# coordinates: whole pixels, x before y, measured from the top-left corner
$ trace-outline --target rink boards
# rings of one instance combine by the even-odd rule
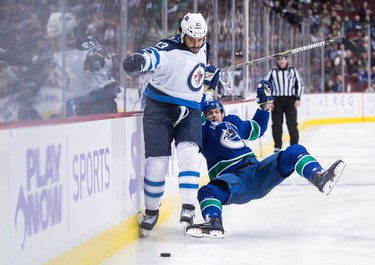
[[[1,201],[0,222],[1,235],[0,242],[0,264],[76,264],[98,263],[138,238],[137,213],[143,210],[143,201],[144,151],[141,112],[104,118],[91,119],[79,118],[70,122],[66,121],[59,123],[40,122],[34,126],[0,126],[0,160],[2,172],[0,190]],[[375,122],[375,95],[359,93],[306,94],[302,99],[298,117],[300,129],[310,126],[332,123],[351,122]],[[161,222],[167,219],[177,202],[178,195],[177,182],[178,167],[176,161],[172,158],[162,209]],[[245,119],[251,119],[258,105],[252,100],[233,104],[229,103],[225,104],[226,113],[236,114]],[[250,144],[258,156],[262,156],[270,152],[272,147],[271,133],[269,129],[261,141]],[[202,166],[202,176],[206,172]]]

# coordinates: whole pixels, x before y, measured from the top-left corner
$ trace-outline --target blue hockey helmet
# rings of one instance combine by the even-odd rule
[[[206,100],[208,101],[204,101],[201,105],[201,108],[203,112],[207,111],[207,110],[219,108],[223,114],[224,110],[224,108],[221,102],[220,102],[216,100]]]

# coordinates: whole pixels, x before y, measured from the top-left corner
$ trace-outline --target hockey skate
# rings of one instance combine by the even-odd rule
[[[191,235],[189,236],[200,238],[204,237],[211,238],[224,238],[224,231],[221,218],[215,217],[210,217],[206,223],[190,225],[186,228],[186,234]]]
[[[142,220],[140,224],[140,235],[145,237],[149,236],[151,231],[154,227],[157,222],[159,215],[159,210],[150,210],[146,209]]]
[[[195,206],[188,204],[183,204],[180,216],[180,222],[183,227],[184,227],[184,232],[186,227],[193,224],[195,215],[194,209],[195,211]]]
[[[328,170],[315,173],[310,182],[319,189],[319,191],[327,195],[329,194],[338,180],[342,173],[345,168],[346,164],[341,160],[337,160]]]

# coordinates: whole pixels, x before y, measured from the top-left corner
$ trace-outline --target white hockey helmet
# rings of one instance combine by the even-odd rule
[[[70,35],[71,38],[75,38],[74,34],[75,36],[74,30],[78,27],[77,22],[75,18],[72,13],[55,12],[50,15],[47,25],[47,34],[48,38],[54,38],[60,36],[64,33]],[[65,21],[65,31],[64,30],[63,25],[63,21]]]
[[[201,38],[206,36],[207,30],[207,26],[206,22],[201,13],[187,13],[183,18],[180,25],[181,27],[181,38],[183,39],[185,35],[186,34],[194,38]]]

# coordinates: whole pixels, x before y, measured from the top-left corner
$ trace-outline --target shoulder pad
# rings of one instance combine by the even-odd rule
[[[170,51],[176,49],[185,50],[187,49],[183,43],[178,42],[178,40],[173,37],[174,38],[167,39],[163,39],[158,42],[154,47],[158,50]]]
[[[96,40],[92,38],[85,38],[78,42],[78,49],[83,50],[89,50],[95,52],[101,50],[103,50],[102,49],[100,45],[97,40]]]
[[[232,123],[236,123],[241,121],[243,120],[239,119],[241,118],[236,115],[228,114],[230,115],[228,115],[224,117],[224,121]]]

